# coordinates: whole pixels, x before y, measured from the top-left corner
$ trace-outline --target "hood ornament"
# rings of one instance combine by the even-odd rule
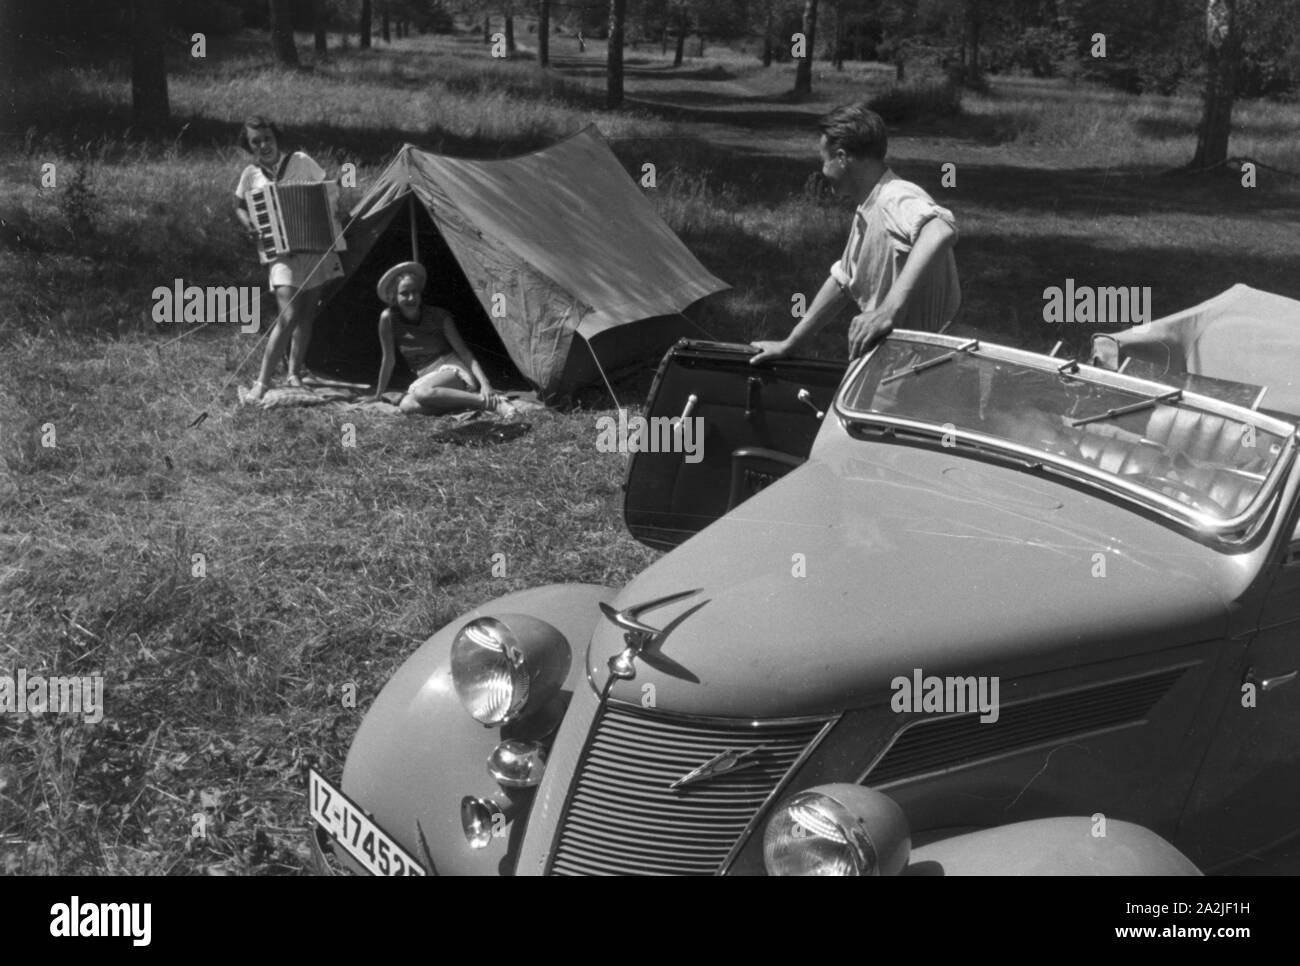
[[[759,746],[741,751],[730,749],[725,750],[676,780],[669,785],[670,791],[698,782],[705,781],[758,764],[758,755],[765,750],[765,746]]]
[[[693,589],[654,599],[619,611],[604,601],[598,604],[605,617],[624,631],[625,649],[609,660],[608,665],[613,678],[626,680],[635,677],[635,661],[646,648],[659,641],[665,631],[639,622],[639,617],[642,612],[680,600],[698,593],[702,589]]]

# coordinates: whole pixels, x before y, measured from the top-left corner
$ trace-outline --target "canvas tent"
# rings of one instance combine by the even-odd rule
[[[375,328],[381,306],[373,288],[386,267],[412,257],[413,247],[431,275],[425,301],[451,309],[467,341],[490,371],[515,373],[545,396],[566,394],[609,373],[637,363],[654,362],[691,326],[682,313],[703,297],[728,287],[705,269],[663,221],[593,127],[537,152],[506,160],[469,160],[436,155],[405,145],[350,214],[343,277],[326,290],[308,358],[311,369],[373,383],[381,357]]]
[[[1093,355],[1114,365],[1129,357],[1156,376],[1177,377],[1186,374],[1241,383],[1265,389],[1259,408],[1300,417],[1300,301],[1238,284],[1196,306],[1123,332],[1094,336]]]

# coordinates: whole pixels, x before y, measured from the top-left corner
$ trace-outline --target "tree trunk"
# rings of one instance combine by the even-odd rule
[[[682,67],[684,57],[684,52],[686,36],[688,28],[688,23],[684,17],[678,22],[673,68]]]
[[[326,19],[324,7],[324,0],[312,0],[311,11],[314,39],[314,52],[319,53],[326,53],[328,48]]]
[[[485,44],[491,44],[491,19],[490,14],[485,12],[483,22],[483,40]]]
[[[705,54],[705,37],[702,31],[698,35],[698,44],[697,57],[703,58]]]
[[[844,0],[836,0],[836,7],[835,12],[836,24],[833,42],[834,48],[832,55],[832,62],[835,69],[843,71],[844,67],[843,51],[844,35]]]
[[[391,44],[391,30],[389,9],[387,0],[381,0],[381,36],[384,43]]]
[[[277,60],[284,66],[298,67],[299,63],[293,31],[291,0],[270,0],[270,20],[272,45]]]
[[[152,128],[165,123],[169,117],[169,103],[160,6],[159,0],[132,0],[131,10],[132,62],[132,101],[133,121],[137,126]]]
[[[965,66],[964,84],[978,88],[982,83],[982,71],[979,52],[982,21],[982,0],[967,0],[967,25],[966,34],[969,53]]]
[[[1226,161],[1231,129],[1231,122],[1244,28],[1240,21],[1237,0],[1211,0],[1207,4],[1207,48],[1206,52],[1207,76],[1202,115],[1195,154],[1189,166],[1193,169],[1203,169],[1217,166]]]
[[[538,23],[538,65],[544,68],[549,66],[549,34],[550,0],[539,0]]]
[[[817,0],[806,0],[803,14],[802,29],[805,39],[804,56],[799,59],[796,68],[794,92],[797,95],[807,95],[811,93],[812,83],[812,64],[815,47],[815,37],[817,14]]]
[[[626,0],[611,0],[607,61],[607,87],[606,108],[613,109],[622,105],[624,95],[623,50],[624,29],[626,16]]]
[[[369,49],[371,45],[372,19],[372,0],[362,0],[359,28],[359,46],[363,49]]]
[[[504,16],[504,30],[507,54],[512,55],[517,51],[514,35],[514,24],[512,11],[508,10]]]
[[[666,21],[661,32],[661,55],[666,56],[668,45],[668,29]]]
[[[770,4],[766,14],[764,33],[764,43],[762,57],[762,65],[769,68],[773,62],[774,56],[773,16]]]

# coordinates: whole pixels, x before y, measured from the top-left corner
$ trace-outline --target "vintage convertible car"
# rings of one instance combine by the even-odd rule
[[[311,772],[312,844],[321,863],[383,874],[791,874],[1188,873],[1229,870],[1300,833],[1300,684],[1300,541],[1298,534],[1297,398],[1284,386],[1268,410],[1257,387],[1167,362],[1161,370],[1113,343],[1097,365],[951,335],[897,332],[851,366],[799,359],[752,367],[747,346],[682,342],[663,361],[646,412],[671,443],[689,418],[703,420],[703,456],[641,451],[630,462],[624,515],[633,536],[668,552],[624,588],[553,584],[499,598],[448,623],[407,660],[375,701],[355,736],[339,787]]]

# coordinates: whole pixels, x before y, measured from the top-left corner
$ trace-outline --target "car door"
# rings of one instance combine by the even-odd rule
[[[1258,632],[1235,655],[1225,684],[1226,700],[1180,825],[1176,843],[1207,872],[1230,866],[1241,872],[1300,872],[1298,867],[1279,869],[1265,863],[1262,852],[1300,832],[1300,675],[1300,550],[1300,533],[1295,533],[1278,561],[1260,616]]]
[[[664,357],[647,399],[643,437],[661,445],[634,449],[625,484],[624,517],[629,530],[636,539],[659,550],[672,548],[807,459],[812,443],[846,369],[847,362],[789,358],[753,367],[748,361],[756,351],[749,345],[682,340]]]

